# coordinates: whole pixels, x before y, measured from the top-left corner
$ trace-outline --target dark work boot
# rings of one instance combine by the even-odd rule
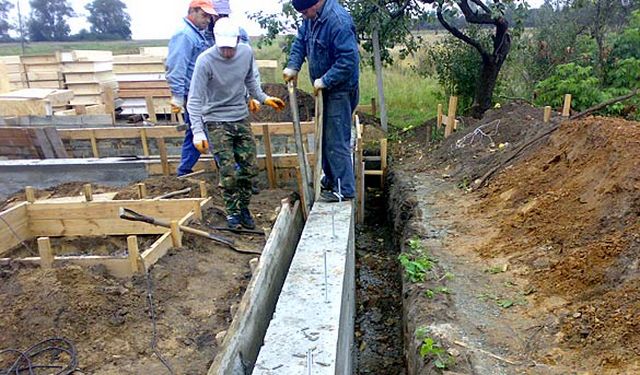
[[[242,208],[241,211],[240,218],[240,222],[241,226],[247,229],[255,229],[255,223],[248,208]]]
[[[241,216],[240,214],[236,214],[234,215],[228,215],[226,219],[227,221],[227,227],[231,229],[241,229],[242,226],[241,221]]]

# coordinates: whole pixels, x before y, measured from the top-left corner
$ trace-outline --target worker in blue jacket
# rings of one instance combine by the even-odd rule
[[[182,28],[171,37],[168,47],[169,51],[166,61],[166,77],[171,93],[171,105],[173,113],[180,113],[184,108],[184,119],[187,126],[182,152],[181,162],[177,172],[178,176],[190,173],[200,154],[195,148],[192,141],[193,135],[190,128],[190,121],[186,103],[196,60],[198,56],[213,44],[206,38],[204,32],[212,21],[212,17],[219,14],[214,10],[211,0],[194,0],[189,3],[188,15],[183,20]]]
[[[352,115],[357,105],[359,98],[359,55],[357,38],[353,21],[348,12],[335,0],[292,0],[293,7],[304,16],[296,38],[292,45],[288,63],[282,74],[286,82],[296,79],[305,58],[308,60],[310,77],[316,94],[321,90],[324,99],[322,154],[323,177],[321,199],[329,202],[354,199],[355,193],[355,184],[351,146]]]

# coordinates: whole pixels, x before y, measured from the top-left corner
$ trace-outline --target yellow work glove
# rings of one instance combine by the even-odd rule
[[[267,97],[267,98],[264,102],[264,104],[269,106],[273,108],[277,111],[283,110],[285,108],[285,104],[283,100],[279,98],[275,97]]]
[[[285,83],[289,82],[290,81],[294,81],[294,84],[297,80],[297,77],[298,73],[296,70],[288,68],[285,68],[283,71],[283,79]]]
[[[248,107],[250,112],[255,113],[259,111],[261,106],[258,100],[251,98],[250,98],[248,102]]]
[[[196,149],[202,154],[208,153],[209,149],[209,144],[205,134],[203,131],[193,132],[193,144]]]
[[[181,98],[177,96],[173,95],[171,98],[170,102],[171,108],[171,113],[176,114],[180,113],[182,112],[182,108],[184,105],[184,100]]]

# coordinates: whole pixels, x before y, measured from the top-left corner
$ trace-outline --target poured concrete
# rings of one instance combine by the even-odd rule
[[[352,365],[355,301],[354,219],[352,202],[334,203],[317,202],[314,206],[308,218],[277,304],[273,317],[266,334],[253,373],[258,374],[352,374]],[[324,256],[326,250],[327,290],[325,297],[325,269]]]

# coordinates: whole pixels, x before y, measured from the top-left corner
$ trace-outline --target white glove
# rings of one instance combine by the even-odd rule
[[[170,104],[173,106],[181,108],[184,106],[184,101],[183,97],[175,96],[177,95],[172,95],[171,97]]]
[[[323,81],[322,78],[319,78],[314,81],[314,95],[317,95],[319,90],[326,88],[326,86]]]
[[[285,68],[283,71],[283,78],[285,82],[288,82],[292,80],[296,80],[297,79],[298,71],[295,70],[290,68]]]
[[[193,143],[195,147],[199,152],[203,154],[208,152],[209,148],[209,146],[208,141],[205,132],[201,130],[199,131],[193,132]]]

